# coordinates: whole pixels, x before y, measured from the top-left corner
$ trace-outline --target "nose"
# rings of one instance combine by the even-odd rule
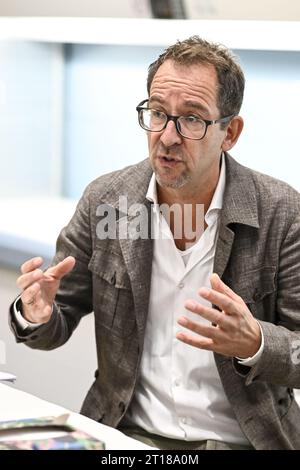
[[[176,126],[174,121],[169,121],[166,127],[162,132],[160,139],[163,144],[167,147],[171,147],[172,145],[179,144],[182,142],[182,137],[177,131]]]

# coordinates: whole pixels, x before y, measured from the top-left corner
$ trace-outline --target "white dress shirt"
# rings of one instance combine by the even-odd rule
[[[141,367],[141,371],[135,395],[127,414],[125,423],[138,426],[152,433],[172,438],[191,441],[211,439],[240,444],[248,443],[237,421],[223,389],[212,352],[196,348],[183,343],[176,338],[176,333],[183,329],[176,321],[182,314],[201,323],[208,323],[205,319],[184,309],[184,302],[188,299],[194,299],[203,304],[211,306],[208,302],[198,296],[197,292],[200,287],[211,287],[209,279],[212,272],[218,232],[219,216],[222,205],[225,186],[225,162],[223,157],[219,181],[209,208],[205,216],[207,227],[198,241],[191,247],[183,252],[177,249],[169,226],[159,210],[157,202],[156,181],[153,174],[146,197],[153,203],[153,229],[155,235],[149,308]],[[243,363],[257,361],[262,351],[261,347],[259,353]]]

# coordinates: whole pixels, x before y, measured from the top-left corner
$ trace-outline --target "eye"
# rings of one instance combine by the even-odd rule
[[[203,121],[198,117],[193,115],[189,115],[187,116],[183,116],[183,118],[187,125],[188,124],[197,124]]]
[[[165,118],[165,113],[162,112],[158,110],[153,109],[149,110],[151,111],[151,117],[157,120],[160,119],[164,120]]]

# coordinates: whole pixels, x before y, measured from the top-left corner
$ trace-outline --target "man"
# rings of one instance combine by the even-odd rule
[[[105,424],[119,428],[128,434],[162,449],[300,449],[300,412],[293,395],[293,388],[300,387],[300,378],[297,352],[300,336],[300,257],[299,194],[287,185],[239,165],[227,152],[235,145],[244,126],[239,114],[244,90],[244,74],[229,50],[195,36],[168,48],[148,70],[148,97],[137,108],[140,125],[148,132],[149,160],[97,179],[87,188],[69,225],[60,232],[54,264],[43,273],[40,269],[42,258],[35,258],[23,264],[18,282],[23,293],[11,308],[12,326],[17,338],[33,348],[52,349],[66,342],[82,316],[94,310],[98,361],[96,379],[83,404],[82,413]]]

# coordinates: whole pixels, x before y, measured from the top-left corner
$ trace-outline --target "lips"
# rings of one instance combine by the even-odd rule
[[[160,161],[170,163],[170,162],[179,163],[183,161],[181,160],[180,159],[169,156],[164,155],[159,157],[158,157]]]

